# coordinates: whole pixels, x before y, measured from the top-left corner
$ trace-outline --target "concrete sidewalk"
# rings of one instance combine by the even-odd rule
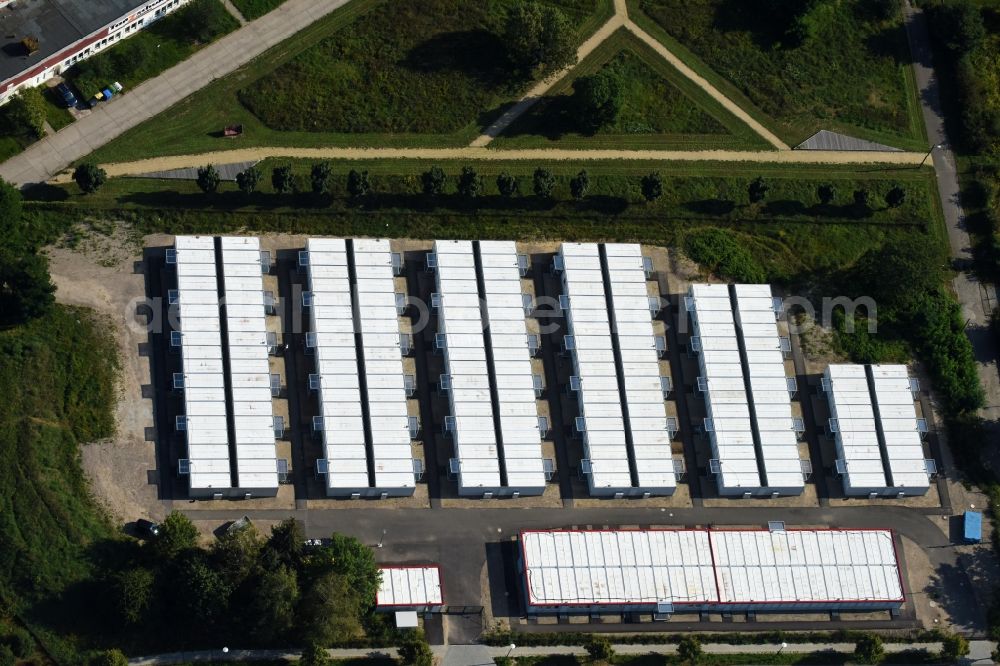
[[[283,5],[259,19],[248,24],[200,50],[186,60],[109,102],[101,105],[86,117],[35,143],[23,152],[0,165],[0,177],[18,186],[45,181],[74,162],[127,131],[170,107],[213,81],[234,71],[268,49],[287,39],[310,24],[346,4],[349,0],[288,0]]]

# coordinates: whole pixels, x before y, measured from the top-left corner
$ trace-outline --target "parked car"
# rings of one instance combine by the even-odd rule
[[[140,536],[150,538],[158,536],[160,529],[158,524],[146,519],[140,519],[136,521],[136,530]]]
[[[72,108],[78,105],[78,99],[66,83],[61,83],[57,85],[56,90],[58,94],[67,108]]]

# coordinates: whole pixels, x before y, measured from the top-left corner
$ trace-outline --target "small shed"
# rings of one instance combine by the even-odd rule
[[[977,511],[965,511],[963,521],[963,540],[967,543],[979,543],[982,539],[982,513]]]

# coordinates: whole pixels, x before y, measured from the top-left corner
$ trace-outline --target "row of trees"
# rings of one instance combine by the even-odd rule
[[[0,237],[4,238],[0,246],[0,328],[11,327],[46,314],[54,303],[54,288],[49,277],[47,260],[38,248],[45,240],[37,226],[28,224],[24,218],[20,191],[0,179]]]
[[[279,194],[297,194],[306,191],[304,180],[287,165],[273,168],[271,175],[272,189]],[[474,167],[465,166],[456,179],[456,191],[462,198],[473,199],[486,194],[485,179]],[[328,161],[312,165],[309,179],[310,191],[319,197],[333,194],[334,175],[332,166]],[[74,178],[83,192],[92,194],[106,181],[106,172],[92,164],[82,164],[75,170]],[[441,197],[449,180],[443,169],[436,166],[422,173],[420,179],[423,194],[430,197]],[[347,175],[346,192],[351,198],[360,199],[372,193],[372,184],[368,171],[351,170]],[[532,190],[535,196],[550,199],[554,197],[557,180],[552,171],[538,167],[532,175]],[[660,172],[654,171],[640,178],[640,190],[644,199],[649,202],[657,201],[664,193],[664,178]],[[265,176],[257,166],[252,166],[236,175],[237,187],[247,195],[255,193]],[[222,179],[216,168],[210,164],[197,171],[197,184],[204,193],[211,194],[218,192]],[[505,199],[522,195],[519,179],[508,172],[502,172],[495,178],[496,191]],[[571,195],[575,200],[583,200],[591,190],[591,177],[584,168],[568,181]],[[759,204],[765,201],[770,191],[770,184],[762,177],[757,177],[747,186],[747,199],[750,204]],[[865,187],[852,191],[853,205],[857,212],[870,213],[875,203],[873,193]],[[906,189],[896,183],[884,196],[885,205],[890,208],[902,207],[907,197]],[[831,206],[839,194],[834,184],[822,184],[816,189],[816,200],[822,205]]]

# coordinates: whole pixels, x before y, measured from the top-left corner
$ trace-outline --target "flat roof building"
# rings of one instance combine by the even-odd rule
[[[445,372],[438,385],[448,396],[451,411],[445,420],[445,431],[453,438],[455,455],[450,464],[462,496],[538,495],[545,491],[546,479],[536,403],[517,252],[513,242],[437,240],[428,261],[436,272],[436,293],[431,297],[440,324],[435,346],[445,357]]]
[[[178,236],[167,260],[176,266],[177,290],[172,296],[178,309],[178,328],[171,333],[171,345],[180,348],[182,372],[174,376],[173,386],[184,391],[184,414],[177,417],[177,428],[185,433],[187,456],[179,461],[179,472],[188,476],[189,492],[194,497],[274,496],[278,491],[279,479],[269,361],[273,343],[266,324],[260,243],[257,238],[205,237]]]
[[[707,415],[702,425],[711,442],[713,456],[709,469],[716,477],[719,493],[728,496],[799,494],[803,491],[807,462],[799,459],[796,433],[802,427],[793,417],[790,397],[794,390],[794,380],[785,375],[783,345],[776,323],[777,312],[768,285],[695,284],[691,286],[685,305],[693,324],[691,347],[698,353],[700,372],[696,386],[704,396]]]
[[[420,612],[433,612],[441,610],[444,605],[440,569],[437,565],[407,566],[384,566],[378,567],[382,575],[375,606],[380,610],[394,611],[409,610]]]
[[[771,612],[895,609],[905,602],[901,574],[892,534],[890,530],[825,530],[821,529],[733,530],[680,529],[676,530],[529,531],[520,533],[520,564],[529,613],[650,612],[662,614],[705,611],[724,612],[742,611]]]
[[[307,335],[307,350],[315,355],[315,372],[308,380],[318,397],[321,412],[313,420],[313,429],[323,440],[324,456],[317,468],[325,475],[327,496],[340,497],[406,496],[414,493],[415,481],[400,342],[400,333],[390,253],[387,241],[310,238],[299,262],[308,272],[309,291],[303,296],[309,311],[311,329]]]
[[[21,88],[37,86],[64,72],[77,62],[97,53],[142,29],[190,0],[149,0],[142,2],[135,0],[17,0],[13,2],[0,0],[0,28],[7,37],[8,42],[0,52],[0,104],[4,103]],[[95,95],[96,91],[79,91],[86,96]],[[31,48],[23,42],[27,39]]]
[[[563,340],[564,351],[571,356],[575,369],[569,383],[580,405],[575,429],[584,445],[583,471],[587,476],[590,493],[596,496],[670,495],[675,491],[678,466],[672,458],[670,442],[674,428],[665,413],[665,385],[661,379],[642,254],[639,245],[610,245],[563,243],[556,258],[562,286],[561,307],[567,322],[567,334]]]
[[[904,365],[834,365],[827,366],[822,384],[830,409],[829,431],[835,438],[838,457],[836,463],[847,496],[895,496],[924,495],[929,489],[931,475],[936,468],[934,461],[925,458],[921,434],[927,431],[925,422],[917,417],[913,384]]]

